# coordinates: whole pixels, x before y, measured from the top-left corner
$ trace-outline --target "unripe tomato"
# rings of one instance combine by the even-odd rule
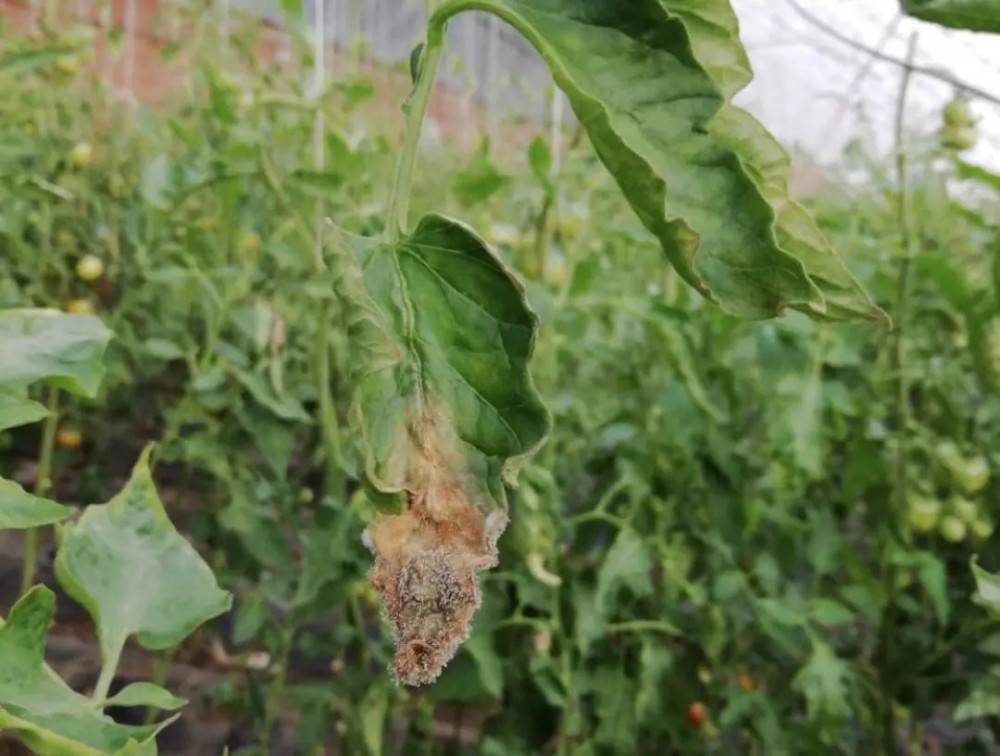
[[[93,148],[89,142],[81,141],[74,145],[69,154],[71,162],[78,167],[85,167],[92,164],[94,155]]]
[[[581,221],[580,217],[573,213],[567,213],[559,217],[559,231],[561,235],[572,238],[578,234],[581,228]]]
[[[240,251],[245,254],[253,255],[260,251],[261,247],[261,239],[255,232],[246,232],[241,236],[240,243]]]
[[[979,540],[986,540],[991,536],[994,530],[994,523],[987,517],[983,515],[976,518],[969,526],[974,537]]]
[[[692,703],[687,707],[686,717],[689,723],[694,727],[702,727],[707,717],[707,707],[701,702],[697,701]]]
[[[94,255],[84,255],[77,263],[75,270],[77,277],[84,281],[90,282],[100,278],[104,270],[104,265],[100,258]]]
[[[946,515],[941,521],[938,528],[940,535],[946,540],[952,543],[958,543],[965,539],[967,532],[967,526],[962,520],[953,515]]]
[[[93,315],[96,311],[94,304],[90,301],[85,299],[75,299],[67,302],[65,306],[65,311],[72,314]]]
[[[70,449],[78,448],[82,442],[82,434],[79,430],[71,428],[59,428],[56,435],[56,440],[59,446]]]
[[[956,496],[952,501],[952,509],[954,514],[967,525],[971,525],[972,522],[976,520],[979,515],[979,509],[976,503],[960,496]]]
[[[957,128],[974,126],[974,121],[968,100],[961,93],[957,93],[944,107],[942,111],[943,120],[946,126]]]
[[[956,477],[960,485],[967,494],[973,494],[977,493],[983,489],[988,481],[990,472],[988,463],[984,457],[977,456],[969,460],[965,461],[960,470],[956,470]]]
[[[62,74],[69,75],[75,74],[78,70],[79,66],[77,58],[75,56],[65,55],[56,59],[55,66],[58,72]]]
[[[223,72],[218,79],[221,89],[232,93],[238,91],[240,88],[240,83],[236,77],[227,72]]]
[[[545,272],[545,277],[548,282],[555,286],[562,286],[566,280],[566,269],[563,261],[558,259],[550,262],[547,266]]]
[[[908,519],[910,527],[914,532],[924,534],[933,530],[938,523],[941,507],[937,500],[913,495],[909,500],[908,511]]]
[[[957,128],[945,127],[940,133],[940,143],[943,148],[960,152],[969,149],[975,145],[977,136],[975,128],[970,126]]]

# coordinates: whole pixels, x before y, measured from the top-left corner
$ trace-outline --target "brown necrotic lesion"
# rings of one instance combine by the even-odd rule
[[[406,508],[400,515],[377,514],[370,528],[370,539],[375,555],[370,582],[381,593],[384,616],[391,624],[398,649],[391,668],[398,681],[412,686],[434,681],[469,634],[472,618],[480,602],[478,572],[496,565],[496,540],[506,523],[506,516],[498,510],[487,516],[473,504],[465,490],[462,457],[456,453],[455,444],[444,443],[449,425],[425,413],[409,426]]]

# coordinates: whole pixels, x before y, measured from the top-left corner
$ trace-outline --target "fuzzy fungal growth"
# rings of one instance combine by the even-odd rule
[[[480,602],[478,572],[497,564],[496,542],[506,523],[506,515],[497,509],[487,516],[473,505],[460,482],[465,476],[456,474],[458,456],[442,449],[436,429],[441,427],[425,419],[409,432],[414,442],[409,451],[405,510],[399,515],[376,514],[368,536],[376,558],[370,574],[371,583],[381,595],[384,616],[392,626],[397,648],[391,671],[400,682],[414,687],[434,681],[469,634],[472,618]]]

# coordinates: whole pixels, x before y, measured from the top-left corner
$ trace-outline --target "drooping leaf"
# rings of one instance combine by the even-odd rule
[[[443,4],[430,20],[431,34],[456,13],[471,9],[493,13],[514,26],[533,44],[550,67],[599,156],[646,227],[654,233],[681,276],[732,314],[750,318],[772,317],[790,306],[817,315],[827,311],[824,291],[829,288],[837,300],[834,317],[878,316],[849,274],[831,256],[828,245],[808,246],[808,260],[800,260],[784,249],[774,231],[776,213],[747,167],[742,143],[718,117],[733,110],[727,98],[748,80],[749,70],[739,46],[732,10],[721,0],[703,3],[652,0],[576,2],[572,0],[468,0]],[[804,247],[815,243],[811,229],[796,228],[795,239]],[[812,281],[806,270],[813,270],[821,281]],[[791,203],[785,213],[798,214]]]
[[[395,245],[355,241],[360,267],[336,229],[331,229],[338,289],[345,304],[353,353],[356,419],[367,482],[373,493],[396,500],[401,515],[377,514],[370,531],[377,558],[372,581],[383,593],[386,612],[394,624],[399,648],[396,661],[396,673],[407,682],[427,682],[451,658],[480,599],[475,574],[496,562],[495,541],[506,522],[505,482],[512,482],[517,464],[543,441],[551,424],[526,367],[534,346],[537,320],[527,307],[521,287],[487,246],[465,226],[435,214],[423,217],[414,231]],[[420,624],[427,613],[439,611],[432,595],[448,606],[446,622]]]
[[[770,205],[775,215],[775,232],[779,246],[802,262],[809,277],[822,291],[826,304],[826,312],[816,313],[807,309],[807,313],[837,320],[868,319],[888,324],[887,315],[872,302],[859,283],[847,269],[804,208],[789,196],[789,182],[791,164],[788,154],[771,134],[750,114],[727,103],[717,113],[710,126],[711,134],[740,157],[743,166]],[[739,35],[738,21],[729,0],[665,0],[666,7],[681,17],[688,31],[695,56],[721,90],[727,102],[751,81],[753,74]]]
[[[135,635],[142,646],[151,650],[175,647],[200,624],[228,610],[232,597],[219,588],[210,568],[171,523],[158,497],[149,466],[150,447],[140,457],[125,488],[105,505],[87,507],[78,521],[66,527],[56,561],[56,573],[60,583],[69,595],[84,606],[96,622],[103,658],[115,658],[129,636]]]
[[[59,522],[69,516],[74,510],[54,501],[28,493],[19,485],[12,481],[0,478],[0,530],[11,529],[26,529]]]
[[[282,420],[302,422],[309,422],[310,418],[298,400],[288,395],[278,395],[273,388],[263,377],[256,373],[230,365],[230,371],[239,382],[246,389],[260,405]]]
[[[120,725],[101,713],[91,700],[75,692],[60,679],[44,663],[45,640],[54,610],[54,593],[42,586],[35,586],[15,604],[5,624],[0,624],[0,729],[13,732],[36,753],[72,756],[101,756],[152,741],[156,733],[170,722],[141,727]]]
[[[667,0],[665,4],[669,11],[679,16],[687,29],[695,56],[712,78],[728,100],[752,82],[753,74],[745,49],[739,41],[739,21],[728,0]]]
[[[1000,616],[1000,577],[983,569],[978,565],[977,558],[973,556],[970,564],[976,583],[976,593],[974,597],[975,602],[984,607],[992,614]]]
[[[98,318],[88,315],[69,314],[49,309],[14,309],[0,311],[0,389],[22,386],[35,381],[44,380],[73,393],[93,397],[96,393],[104,373],[102,357],[111,333]]]
[[[944,626],[948,621],[950,610],[950,603],[948,599],[947,582],[947,572],[944,562],[935,555],[928,553],[921,553],[918,562],[917,576],[933,606],[939,622]]]
[[[1000,174],[994,172],[982,167],[963,160],[955,160],[956,173],[956,177],[965,180],[975,181],[1000,193]]]
[[[0,390],[0,431],[26,424],[32,423],[47,417],[48,411],[44,405],[29,399],[25,396],[23,390],[18,389],[9,391]]]
[[[902,11],[917,18],[953,28],[984,32],[1000,33],[1000,0],[901,0]]]
[[[383,745],[385,722],[389,704],[389,691],[385,686],[375,685],[370,687],[360,705],[360,718],[362,738],[367,752],[371,756],[381,756],[383,752]]]
[[[788,185],[791,163],[788,154],[775,139],[753,116],[735,107],[724,107],[712,123],[712,134],[739,155],[743,165],[775,212],[775,233],[780,247],[801,261],[811,279],[822,290],[827,308],[822,317],[833,320],[850,320],[862,318],[888,324],[889,317],[872,302],[865,291],[840,259],[806,210],[790,197]]]
[[[172,710],[180,708],[186,704],[188,700],[175,696],[161,686],[148,682],[138,682],[130,684],[106,701],[107,706],[131,707],[135,706],[152,707],[165,710]]]

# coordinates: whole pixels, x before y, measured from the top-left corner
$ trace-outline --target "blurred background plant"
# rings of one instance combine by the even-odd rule
[[[365,574],[372,559],[360,539],[371,506],[356,488],[357,464],[346,433],[347,371],[342,324],[329,281],[314,271],[312,233],[316,200],[345,230],[366,235],[380,231],[401,121],[387,110],[407,89],[406,73],[368,64],[364,48],[340,48],[336,72],[319,98],[307,87],[314,60],[303,17],[288,3],[285,35],[230,9],[167,4],[142,27],[158,40],[149,69],[124,67],[125,92],[108,75],[136,43],[135,5],[5,3],[0,72],[0,308],[38,306],[99,314],[116,336],[108,348],[109,373],[96,400],[64,396],[49,442],[35,425],[0,434],[0,473],[28,484],[48,443],[56,499],[83,504],[104,500],[120,486],[148,440],[160,441],[158,481],[167,509],[236,597],[233,614],[206,627],[171,655],[133,657],[190,699],[194,709],[160,739],[165,753],[235,753],[867,753],[942,747],[975,754],[1000,747],[1000,690],[986,672],[1000,651],[990,620],[972,602],[971,553],[992,571],[1000,562],[992,531],[1000,510],[997,392],[1000,176],[968,158],[977,126],[964,94],[943,102],[935,122],[907,117],[906,86],[893,95],[900,114],[888,159],[853,141],[824,176],[824,190],[804,200],[857,276],[896,320],[897,330],[815,324],[794,314],[766,324],[740,322],[707,305],[676,278],[561,105],[550,108],[550,122],[496,122],[472,145],[450,133],[446,118],[425,146],[414,209],[449,207],[478,226],[523,279],[543,326],[534,372],[555,418],[555,435],[522,474],[498,568],[484,576],[484,600],[471,637],[437,684],[422,690],[395,689],[384,671],[392,650]],[[326,343],[336,429],[326,437],[320,422],[317,343]],[[84,663],[92,648],[72,611],[60,601],[55,634]],[[324,112],[324,168],[314,164],[316,108]],[[444,88],[436,100],[440,113],[467,106]],[[12,541],[0,566],[18,575],[21,555]],[[143,71],[156,69],[170,84],[142,91]],[[17,577],[0,597],[4,615],[16,597]]]

